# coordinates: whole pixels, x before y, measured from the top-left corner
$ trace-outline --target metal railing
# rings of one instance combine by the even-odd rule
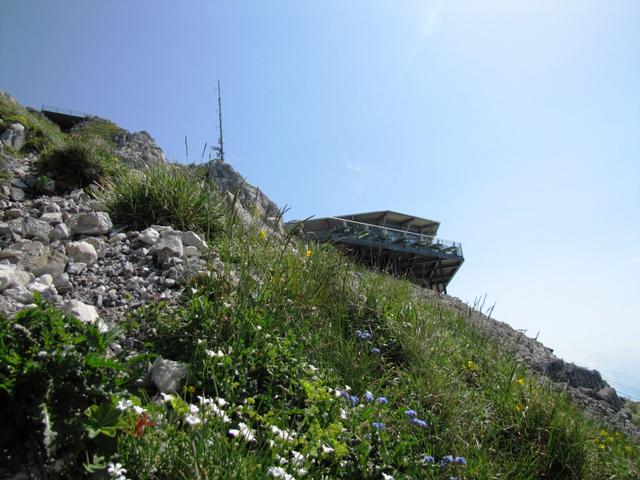
[[[61,108],[47,105],[42,105],[41,111],[46,111],[68,115],[76,117],[87,118],[89,115],[83,112],[75,111],[68,109]]]
[[[307,237],[322,242],[330,240],[334,241],[355,240],[384,243],[392,247],[394,246],[419,249],[425,249],[462,257],[462,248],[460,243],[414,232],[386,227],[335,217],[327,217],[337,223],[328,229],[306,233]]]

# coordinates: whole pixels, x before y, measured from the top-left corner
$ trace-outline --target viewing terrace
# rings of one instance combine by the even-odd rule
[[[434,221],[390,211],[382,211],[306,220],[302,222],[290,222],[289,225],[300,224],[305,238],[310,241],[325,242],[332,242],[339,246],[361,263],[379,268],[395,275],[403,276],[423,286],[445,293],[447,286],[464,261],[461,244],[457,242],[441,239],[435,236],[440,223]]]

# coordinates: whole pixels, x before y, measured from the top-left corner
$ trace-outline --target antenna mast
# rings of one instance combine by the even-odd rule
[[[217,86],[217,91],[218,113],[218,128],[219,132],[218,145],[216,149],[218,151],[221,162],[224,162],[224,150],[223,135],[222,118],[221,95],[220,85],[220,81],[218,79]]]

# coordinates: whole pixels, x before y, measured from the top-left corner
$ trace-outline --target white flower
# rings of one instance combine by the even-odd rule
[[[292,461],[292,465],[297,466],[303,463],[305,459],[305,456],[299,452],[294,450],[291,451]]]
[[[287,459],[279,455],[276,455],[276,459],[278,464],[281,465],[286,465],[289,463]]]
[[[347,414],[346,410],[345,410],[341,408],[340,411],[340,418],[344,420],[347,420]]]
[[[255,433],[245,424],[239,421],[238,429],[230,429],[228,432],[231,436],[236,437],[240,437],[244,438],[247,442],[255,442],[256,440]]]
[[[199,396],[199,394],[197,397],[201,405],[207,405],[212,404],[213,400],[209,398],[203,396]]]
[[[144,413],[146,413],[146,410],[140,406],[134,405],[131,407],[137,415],[141,415]]]
[[[329,454],[334,452],[335,451],[334,448],[331,447],[326,445],[327,444],[323,444],[322,447],[321,447],[324,454]]]
[[[170,402],[174,399],[173,395],[169,394],[166,394],[161,392],[160,395],[163,402]]]
[[[219,407],[221,407],[221,408],[227,405],[229,403],[224,399],[219,397],[215,399]]]
[[[294,477],[286,472],[283,468],[279,467],[269,467],[268,471],[267,469],[267,474],[275,478],[279,478],[285,480],[295,480],[295,477]]]
[[[224,357],[224,353],[220,350],[217,351],[217,352],[207,349],[204,350],[205,355],[209,357],[210,358],[219,358]]]
[[[308,474],[308,470],[304,468],[300,468],[296,470],[296,473],[301,477],[303,477],[307,475]]]
[[[119,411],[124,411],[133,406],[133,404],[130,400],[126,399],[120,399],[116,407]]]
[[[199,410],[198,406],[197,406],[193,404],[189,404],[189,411],[190,413],[195,415],[195,414],[199,413],[200,410]]]
[[[197,414],[190,413],[186,415],[185,416],[185,421],[191,425],[193,426],[201,423],[201,419],[200,418]]]
[[[126,475],[127,471],[122,464],[118,463],[115,464],[110,461],[107,465],[107,471],[113,479],[118,480],[126,480]]]
[[[388,475],[384,473],[382,473],[383,480],[394,480],[394,477],[390,475]]]
[[[271,427],[271,432],[275,435],[283,440],[288,441],[293,441],[297,435],[294,433],[282,430],[273,424]]]

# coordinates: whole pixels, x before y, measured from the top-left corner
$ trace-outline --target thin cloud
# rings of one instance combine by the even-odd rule
[[[365,171],[363,167],[359,165],[356,165],[349,161],[347,161],[345,165],[348,170],[359,175],[359,176],[363,176],[365,175]]]
[[[423,44],[426,38],[433,36],[439,26],[442,13],[444,8],[445,0],[436,0],[426,7],[423,17],[424,17],[420,33],[401,70],[401,75],[404,75],[413,63]]]

